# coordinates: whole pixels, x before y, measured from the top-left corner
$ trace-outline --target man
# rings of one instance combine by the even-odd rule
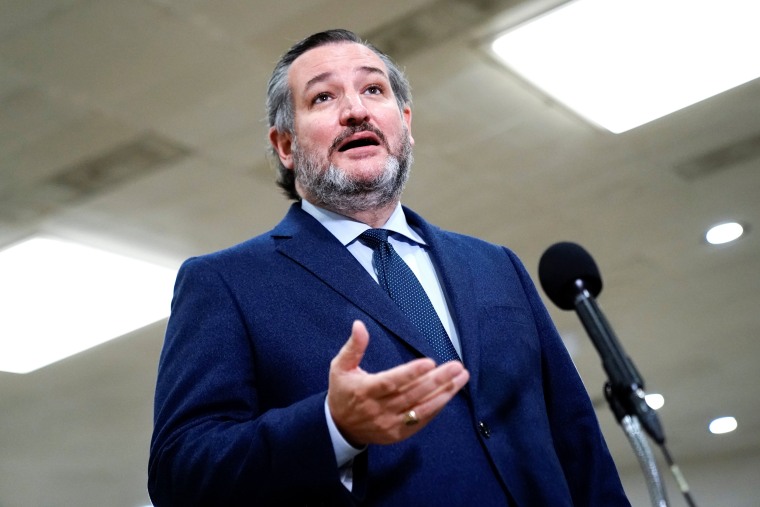
[[[407,80],[389,58],[348,31],[332,30],[303,39],[281,58],[270,80],[268,102],[271,146],[279,165],[279,184],[296,202],[282,222],[270,232],[226,250],[187,261],[180,270],[159,369],[148,487],[155,505],[418,505],[613,506],[628,505],[584,388],[524,268],[510,250],[436,228],[399,203],[412,161],[411,102]]]

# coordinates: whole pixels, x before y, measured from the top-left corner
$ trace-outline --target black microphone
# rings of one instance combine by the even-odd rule
[[[636,415],[651,438],[661,445],[665,442],[665,437],[656,413],[645,402],[644,381],[630,359],[625,353],[616,336],[596,302],[595,297],[601,292],[602,282],[598,267],[588,252],[582,246],[569,242],[561,242],[553,245],[544,252],[539,263],[539,280],[548,297],[562,310],[575,310],[601,358],[603,367],[609,379],[606,395],[619,421],[625,415]]]

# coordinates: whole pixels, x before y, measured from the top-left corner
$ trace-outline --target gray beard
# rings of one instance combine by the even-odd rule
[[[388,154],[384,169],[377,177],[367,181],[355,179],[332,163],[325,168],[325,161],[312,152],[308,153],[302,152],[295,137],[291,140],[296,180],[307,193],[310,201],[319,206],[341,214],[348,214],[354,212],[361,212],[384,207],[399,200],[408,179],[413,159],[411,143],[405,129],[402,137],[403,141],[397,153]]]

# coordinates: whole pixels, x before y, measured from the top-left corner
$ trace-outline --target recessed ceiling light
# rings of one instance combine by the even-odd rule
[[[618,134],[760,77],[760,60],[757,56],[760,38],[757,22],[760,17],[760,2],[741,0],[708,0],[696,2],[689,0],[575,0],[506,32],[492,43],[492,50],[510,68],[540,89],[591,122]]]
[[[723,434],[735,431],[738,425],[736,419],[733,417],[728,416],[715,419],[709,425],[709,431],[714,434]]]
[[[650,394],[645,394],[645,401],[649,407],[653,409],[653,410],[657,410],[663,407],[665,402],[664,398],[661,394],[654,393]]]
[[[176,270],[70,242],[44,237],[35,237],[0,252],[0,314],[0,372],[27,373],[164,318],[168,315]]]
[[[743,235],[744,229],[741,224],[734,222],[727,222],[714,226],[708,230],[705,236],[706,241],[711,244],[715,245],[727,243],[737,239]]]

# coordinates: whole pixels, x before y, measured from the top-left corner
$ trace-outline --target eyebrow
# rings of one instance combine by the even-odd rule
[[[319,83],[327,80],[333,73],[330,71],[322,73],[308,80],[304,88],[304,92],[308,91],[311,87]],[[363,72],[367,74],[379,74],[387,79],[386,73],[381,69],[377,67],[371,66],[360,66],[357,70]]]

